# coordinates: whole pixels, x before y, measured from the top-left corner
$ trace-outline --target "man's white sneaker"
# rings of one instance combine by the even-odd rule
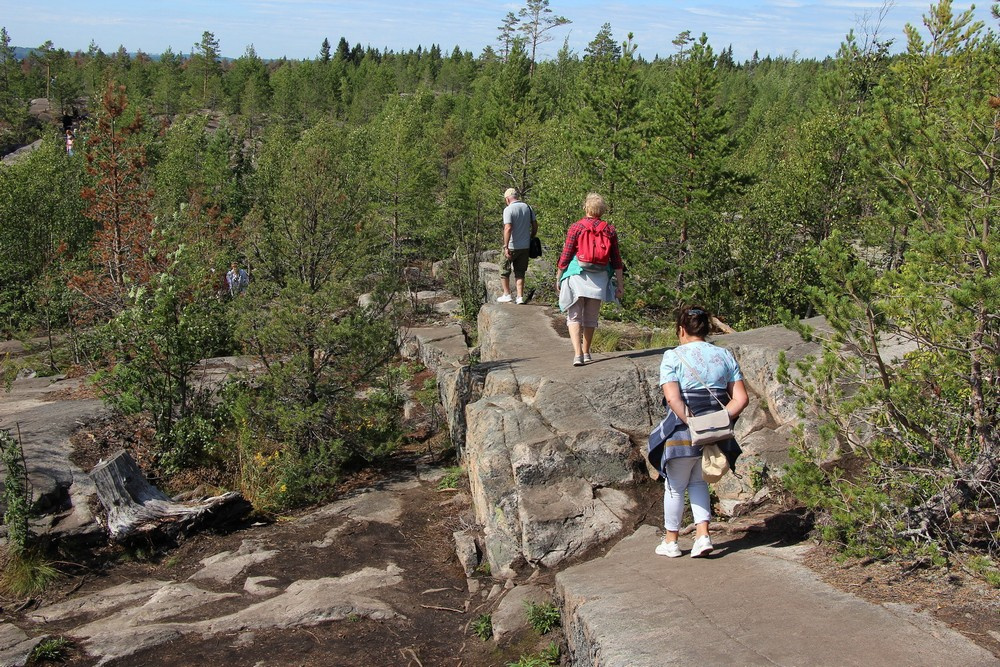
[[[524,298],[520,296],[519,295],[516,299],[516,304],[519,305],[524,304],[525,302]]]
[[[691,553],[692,558],[702,557],[706,556],[712,552],[714,548],[709,536],[703,536],[696,539],[692,548]]]
[[[664,539],[655,549],[656,554],[673,558],[679,557],[683,554],[676,541],[669,542]]]
[[[499,303],[509,303],[513,300],[511,294],[505,294],[498,297],[497,297],[496,301]]]

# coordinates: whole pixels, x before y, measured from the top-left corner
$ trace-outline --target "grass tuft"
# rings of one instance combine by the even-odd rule
[[[0,573],[0,589],[13,596],[23,597],[35,594],[42,591],[52,582],[60,576],[59,571],[38,551],[34,549],[27,549],[19,552],[7,551],[3,560],[2,573]]]

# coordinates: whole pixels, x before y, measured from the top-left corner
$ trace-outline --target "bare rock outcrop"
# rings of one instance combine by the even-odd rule
[[[439,389],[453,437],[468,469],[476,520],[483,533],[484,554],[494,574],[511,576],[521,564],[553,566],[618,536],[636,522],[638,485],[648,478],[644,455],[647,434],[664,415],[657,375],[663,349],[597,354],[594,362],[582,368],[572,367],[570,342],[556,332],[554,312],[540,307],[487,304],[480,311],[478,324],[480,363],[470,365],[456,332],[434,327],[412,332],[411,354],[438,371]],[[780,326],[715,337],[714,342],[732,349],[741,363],[752,400],[735,429],[744,451],[736,472],[715,485],[719,514],[730,514],[762,493],[787,462],[794,429],[799,423],[797,400],[775,377],[781,353],[792,363],[819,349],[816,344],[803,342],[799,335]],[[484,281],[493,267],[483,264]],[[822,329],[820,319],[806,322]]]

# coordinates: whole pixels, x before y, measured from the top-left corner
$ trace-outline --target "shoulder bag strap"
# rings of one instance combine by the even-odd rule
[[[693,372],[700,383],[708,390],[710,394],[720,405],[724,410],[726,407],[718,398],[712,390],[704,381],[696,369],[690,365],[678,351],[675,347],[674,352],[683,365]]]

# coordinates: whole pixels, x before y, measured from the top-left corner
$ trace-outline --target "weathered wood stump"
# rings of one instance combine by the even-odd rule
[[[170,537],[207,524],[220,524],[240,518],[249,511],[250,506],[239,492],[231,492],[196,502],[176,502],[148,482],[132,457],[122,450],[109,460],[98,464],[89,474],[96,486],[98,496],[107,513],[107,529],[112,540],[120,542],[138,534],[160,533]]]

